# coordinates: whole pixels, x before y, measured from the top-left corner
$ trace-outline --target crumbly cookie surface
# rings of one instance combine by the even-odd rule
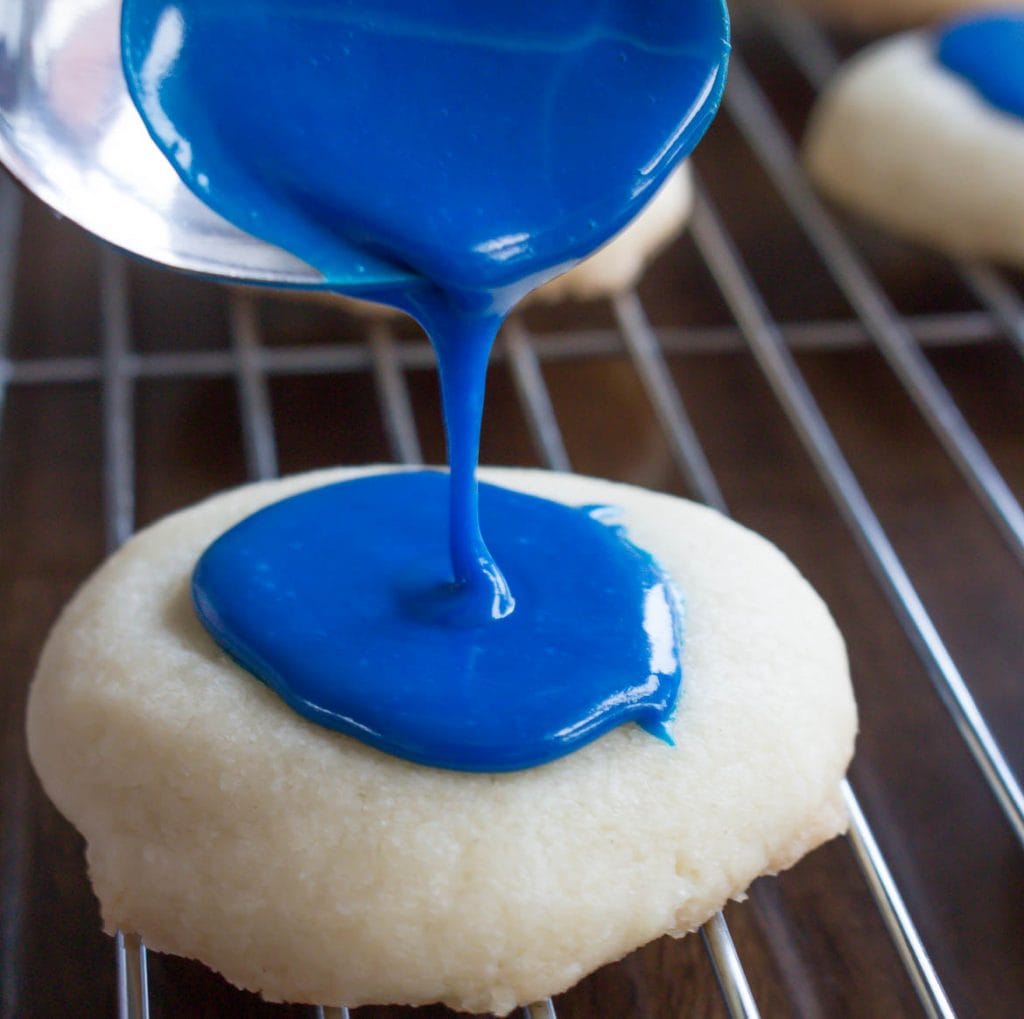
[[[778,871],[847,826],[839,784],[852,754],[856,718],[843,643],[824,605],[787,560],[769,543],[712,511],[672,497],[578,476],[516,470],[484,471],[485,479],[573,504],[609,503],[622,508],[631,537],[658,557],[678,583],[686,603],[684,689],[673,725],[675,748],[627,725],[563,760],[536,769],[503,775],[453,773],[407,764],[295,716],[267,689],[225,658],[191,612],[187,582],[196,557],[217,534],[260,506],[301,489],[361,473],[349,470],[313,474],[236,489],[167,519],[136,536],[81,589],[52,632],[32,688],[28,722],[31,757],[50,797],[87,838],[89,867],[107,927],[139,931],[152,948],[201,959],[235,983],[273,999],[347,1005],[443,1001],[459,1009],[501,1012],[564,989],[599,966],[666,932],[680,934],[696,927],[761,874]]]
[[[1024,121],[994,108],[967,83],[934,60],[931,38],[924,32],[905,34],[867,48],[840,71],[812,113],[804,143],[804,160],[815,183],[829,196],[894,233],[954,254],[981,257],[1024,267]]]

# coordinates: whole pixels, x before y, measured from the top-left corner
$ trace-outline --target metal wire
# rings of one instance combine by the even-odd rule
[[[6,389],[10,374],[8,355],[10,324],[13,305],[13,296],[19,246],[18,239],[21,230],[22,200],[19,192],[9,179],[3,177],[0,181],[0,414],[2,414]]]
[[[930,1019],[952,1019],[955,1015],[948,997],[921,939],[880,849],[849,783],[844,781],[843,792],[850,815],[849,838],[856,857],[903,964],[914,986],[923,1009]]]
[[[962,273],[972,289],[982,302],[989,307],[1020,356],[1024,358],[1024,302],[1013,288],[1006,282],[1004,278],[989,266],[974,262],[961,265]]]
[[[742,965],[722,913],[717,913],[701,929],[700,934],[713,966],[729,1015],[735,1017],[757,1017],[759,1012],[743,970]]]
[[[129,538],[134,528],[134,444],[133,381],[127,369],[130,341],[130,327],[125,266],[123,258],[107,248],[100,253],[100,291],[102,342],[101,366],[104,454],[104,494],[107,550],[111,552]],[[119,1019],[149,1019],[148,977],[146,947],[137,935],[118,931],[115,939]]]
[[[248,473],[251,480],[264,480],[278,475],[277,455],[266,374],[262,365],[259,325],[253,301],[250,297],[234,294],[230,302],[230,320],[234,371],[239,396],[242,430]]]
[[[5,820],[0,826],[0,907],[3,911],[4,948],[0,973],[0,1009],[4,1014],[15,1015],[19,1013],[17,970],[20,964],[22,933],[21,919],[24,915],[26,857],[17,848],[29,800],[27,767],[22,757],[7,750],[10,741],[5,741],[2,765],[6,778],[0,791],[0,814]],[[9,180],[3,177],[0,181],[0,428],[5,420],[3,414],[10,375],[8,356],[13,292],[21,226],[22,202],[20,193]]]
[[[314,1011],[315,1019],[349,1019],[350,1013],[348,1008],[344,1007],[333,1007],[315,1006]]]
[[[131,536],[134,529],[134,445],[133,380],[127,369],[130,329],[128,319],[127,285],[124,259],[109,249],[103,249],[100,258],[100,290],[102,333],[102,392],[103,406],[105,519],[107,526],[106,541],[108,552],[113,551]]]
[[[372,333],[369,345],[339,344],[262,350],[260,359],[263,373],[269,378],[291,375],[363,373],[371,368],[374,358]],[[234,355],[228,351],[130,353],[122,369],[129,378],[172,380],[230,377],[234,371]],[[993,313],[975,311],[906,317],[904,323],[920,345],[928,347],[962,346],[1002,337],[1005,328]],[[87,356],[0,361],[0,370],[8,384],[31,385],[96,381],[102,375],[101,358]],[[539,363],[571,362],[614,355],[622,351],[622,333],[616,328],[531,337],[533,353]],[[867,330],[858,320],[787,322],[778,326],[789,350],[841,350],[862,346],[870,340]],[[651,330],[663,355],[726,353],[746,349],[746,342],[736,325],[700,327],[664,327]],[[400,346],[392,343],[390,356],[402,371],[429,368],[433,357],[425,341],[404,341]],[[507,350],[498,346],[493,354],[496,362],[512,358]]]
[[[549,393],[543,381],[539,360],[530,337],[518,316],[509,321],[502,331],[502,337],[508,353],[518,394],[526,412],[526,419],[536,446],[541,453],[542,461],[553,470],[570,471],[570,459],[563,440]]]
[[[145,946],[137,935],[128,934],[118,931],[115,938],[116,963],[118,982],[118,1019],[149,1019],[150,1012],[149,1004],[147,954]]]
[[[724,506],[724,500],[677,390],[665,365],[664,357],[635,290],[615,297],[613,304],[621,332],[662,428],[669,440],[676,461],[691,490],[698,492],[705,502],[717,508]]]
[[[387,323],[378,322],[371,325],[368,340],[373,359],[373,370],[387,435],[393,457],[399,462],[411,465],[422,464],[423,458],[409,393],[392,331]]]
[[[553,1004],[549,998],[543,1002],[537,1003],[524,1007],[521,1011],[521,1019],[557,1019],[556,1013]]]

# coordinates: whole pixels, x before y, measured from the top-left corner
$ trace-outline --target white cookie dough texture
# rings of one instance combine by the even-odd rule
[[[47,792],[88,841],[88,864],[107,928],[140,932],[150,947],[202,960],[235,983],[273,999],[329,1004],[444,1002],[456,1008],[500,1013],[566,988],[594,969],[661,935],[692,931],[759,875],[777,872],[847,826],[840,783],[852,754],[856,717],[843,642],[821,600],[771,544],[710,510],[666,495],[581,477],[536,471],[487,470],[486,480],[569,503],[621,506],[632,538],[655,553],[685,593],[684,691],[672,726],[675,748],[628,724],[564,759],[534,769],[498,775],[448,772],[409,764],[303,720],[221,653],[192,614],[187,584],[196,557],[215,536],[262,505],[305,488],[366,472],[348,469],[247,486],[172,516],[136,536],[80,590],[52,632],[32,687],[28,718],[30,754]]]
[[[1024,257],[1024,121],[992,106],[965,80],[942,67],[933,56],[931,35],[922,32],[902,35],[871,46],[843,67],[814,108],[803,143],[804,161],[813,180],[831,198],[896,234],[957,255],[980,257],[1022,266]]]
[[[790,4],[801,7],[826,20],[864,32],[888,32],[947,19],[953,16],[974,11],[988,11],[1020,5],[1020,0],[785,0]]]

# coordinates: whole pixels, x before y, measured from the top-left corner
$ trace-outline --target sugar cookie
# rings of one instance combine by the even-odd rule
[[[994,107],[965,79],[943,67],[936,59],[934,35],[921,32],[902,35],[871,46],[847,64],[822,96],[811,117],[804,143],[804,159],[812,179],[829,196],[895,233],[952,253],[1024,265],[1024,120]]]
[[[449,772],[411,765],[303,720],[219,651],[191,612],[187,582],[197,556],[213,537],[263,504],[308,487],[365,472],[349,469],[251,485],[185,510],[138,534],[83,587],[52,631],[31,691],[28,724],[31,757],[48,793],[87,838],[90,871],[106,927],[138,931],[152,948],[201,959],[233,982],[277,1000],[338,1004],[435,1002],[497,1014],[567,987],[595,968],[662,934],[691,931],[761,874],[777,872],[847,826],[840,784],[852,752],[856,718],[843,643],[824,605],[789,562],[771,544],[710,510],[669,496],[577,476],[505,469],[481,472],[486,480],[574,504],[610,503],[621,507],[632,539],[655,554],[680,586],[686,602],[684,688],[673,725],[673,748],[633,726],[620,727],[571,756],[536,769],[498,775]]]

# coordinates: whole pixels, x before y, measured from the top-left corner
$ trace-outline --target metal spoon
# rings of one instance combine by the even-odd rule
[[[0,5],[0,162],[33,193],[58,212],[104,240],[136,256],[180,270],[230,282],[319,289],[330,287],[352,293],[407,278],[400,276],[326,280],[318,271],[282,250],[237,229],[209,209],[188,190],[149,135],[127,92],[120,57],[120,0],[4,0]]]

